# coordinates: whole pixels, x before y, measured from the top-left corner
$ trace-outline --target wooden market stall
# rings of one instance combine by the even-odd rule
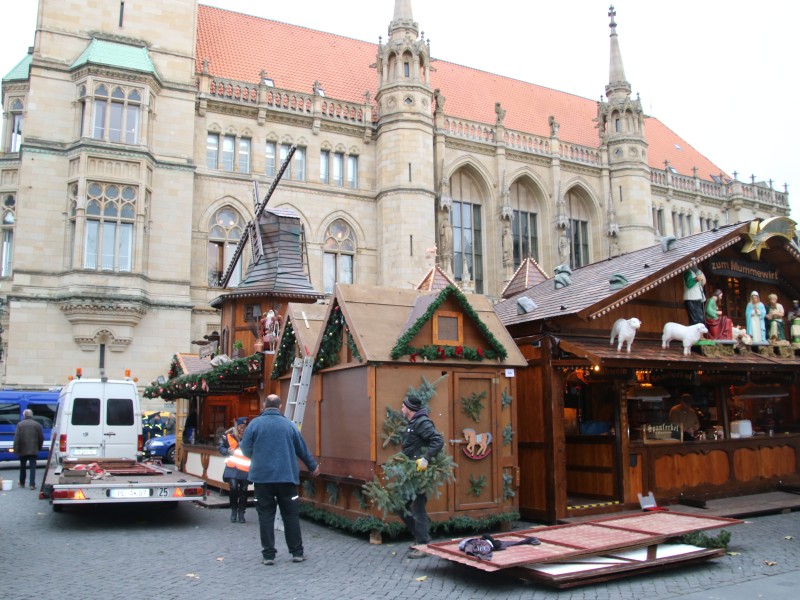
[[[263,208],[258,219],[249,225],[240,245],[249,242],[250,263],[241,282],[211,302],[211,307],[221,310],[221,327],[217,347],[203,357],[188,355],[176,355],[167,377],[147,388],[145,395],[178,402],[177,454],[182,467],[187,473],[204,478],[211,485],[227,488],[221,477],[225,462],[218,449],[220,436],[239,416],[254,417],[260,413],[262,400],[268,393],[276,393],[280,390],[270,377],[276,353],[280,331],[289,303],[313,303],[324,296],[313,288],[305,269],[302,223],[297,214],[289,209]],[[193,430],[193,436],[185,435]]]
[[[445,486],[439,498],[429,498],[428,508],[433,523],[470,523],[489,527],[517,516],[516,373],[526,363],[493,310],[487,297],[463,294],[452,285],[433,292],[357,285],[337,285],[327,309],[314,351],[315,373],[303,428],[305,438],[313,441],[312,452],[319,457],[322,473],[317,480],[306,479],[303,487],[304,511],[329,523],[356,530],[384,531],[386,523],[400,522],[395,515],[386,518],[364,498],[362,485],[382,475],[382,465],[400,449],[391,413],[397,414],[407,391],[430,385],[436,390],[430,402],[431,418],[445,437],[445,450],[458,465],[455,482]],[[281,352],[297,353],[295,342],[282,340]],[[276,364],[288,365],[279,353]],[[285,370],[282,376],[284,386],[289,375]],[[293,331],[298,332],[296,316]]]
[[[500,303],[495,309],[530,363],[519,379],[519,445],[521,474],[520,511],[524,517],[550,521],[638,506],[638,494],[653,493],[660,503],[715,498],[776,489],[782,483],[800,478],[800,391],[797,378],[800,344],[778,339],[755,344],[737,332],[737,339],[701,340],[686,355],[680,339],[661,347],[665,323],[689,326],[689,316],[683,301],[688,269],[701,271],[706,299],[718,289],[724,292],[719,307],[734,325],[744,326],[750,293],[755,289],[765,301],[774,292],[779,304],[789,308],[800,295],[800,253],[791,240],[795,223],[782,218],[721,227],[627,254],[575,270],[557,269],[558,275]],[[690,394],[702,429],[690,442],[670,419],[670,410],[682,394]],[[617,320],[624,319],[635,335],[630,354],[610,334]],[[789,337],[788,313],[782,325]]]

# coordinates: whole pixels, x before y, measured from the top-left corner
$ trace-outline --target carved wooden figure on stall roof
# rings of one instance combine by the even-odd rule
[[[262,339],[265,346],[265,352],[275,354],[279,338],[281,324],[282,318],[272,310],[270,310],[264,314],[261,320],[262,335]]]

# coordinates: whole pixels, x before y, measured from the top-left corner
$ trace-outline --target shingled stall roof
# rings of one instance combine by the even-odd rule
[[[269,296],[311,300],[321,298],[325,295],[314,289],[304,269],[302,251],[302,226],[298,214],[289,209],[279,208],[266,208],[259,219],[255,237],[251,242],[251,248],[256,247],[262,254],[248,266],[247,271],[240,284],[225,295],[215,298],[211,303],[211,307],[218,308],[228,299],[246,297]]]
[[[337,307],[341,310],[363,362],[410,362],[407,355],[395,360],[390,355],[398,340],[408,328],[412,315],[422,316],[424,312],[418,310],[420,303],[429,306],[445,290],[428,292],[419,290],[362,285],[349,285],[337,284],[323,323],[328,323],[332,311]],[[527,362],[496,315],[489,300],[481,295],[463,294],[473,311],[495,339],[505,348],[508,357],[501,363],[510,367],[524,367]],[[432,360],[431,363],[451,363],[459,359],[447,358],[443,360]],[[321,335],[314,351],[315,356],[319,354]],[[464,362],[476,363],[463,358]]]
[[[730,356],[708,356],[695,352],[687,356],[683,355],[680,341],[673,341],[667,349],[661,348],[661,341],[637,337],[634,343],[633,352],[617,351],[616,345],[609,345],[609,336],[595,337],[561,335],[555,334],[553,338],[560,349],[577,357],[587,359],[592,366],[609,367],[625,367],[647,369],[658,363],[659,369],[676,369],[730,371],[754,371],[762,373],[773,371],[796,371],[800,364],[800,358],[794,357],[764,356],[754,351]]]
[[[691,265],[702,261],[727,247],[741,242],[743,233],[747,233],[749,223],[737,223],[678,239],[671,250],[664,251],[661,245],[656,245],[585,266],[574,270],[570,277],[570,284],[557,290],[553,280],[548,280],[497,304],[494,308],[501,320],[506,326],[545,319],[574,315],[583,320],[593,319],[622,305],[652,288],[682,273]],[[622,275],[629,283],[620,289],[612,289],[609,280],[613,275]],[[520,311],[517,300],[523,297],[531,299],[537,306],[528,312]]]
[[[522,261],[512,278],[505,287],[500,295],[504,298],[509,298],[542,282],[550,278],[548,274],[542,269],[535,259],[528,257]]]
[[[379,50],[376,44],[199,4],[196,52],[196,72],[202,72],[204,61],[211,76],[254,84],[260,83],[260,73],[265,69],[278,90],[309,92],[318,80],[324,88],[327,98],[357,104],[365,103],[365,92],[369,92],[373,105],[377,90],[377,79],[371,67]],[[600,142],[596,127],[597,101],[546,87],[434,58],[430,75],[430,89],[439,89],[446,102],[444,110],[448,117],[485,123],[493,127],[496,122],[495,103],[499,102],[506,113],[504,125],[507,129],[550,138],[549,116],[554,115],[560,126],[559,137],[561,141],[599,148]],[[645,117],[648,147],[648,165],[662,172],[666,160],[680,175],[693,176],[694,166],[700,178],[708,180],[725,172],[655,117]],[[435,36],[431,36],[432,49],[435,53]]]
[[[425,276],[417,286],[417,289],[423,291],[440,291],[450,285],[457,286],[457,284],[436,264]]]

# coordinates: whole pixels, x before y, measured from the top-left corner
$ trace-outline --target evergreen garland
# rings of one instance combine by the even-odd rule
[[[353,356],[358,362],[363,362],[349,328],[337,302],[333,307],[332,312],[327,324],[320,343],[320,348],[314,363],[313,372],[315,373],[321,369],[331,367],[340,362],[340,353],[343,341],[344,334],[347,334],[347,342]]]
[[[332,513],[322,508],[318,508],[307,502],[301,502],[300,507],[300,513],[305,517],[332,527],[354,533],[368,533],[375,531],[395,537],[408,531],[403,522],[387,522],[372,516],[360,517],[354,520]],[[432,532],[442,532],[471,531],[484,532],[494,529],[497,525],[517,520],[521,517],[515,510],[495,515],[491,515],[481,519],[476,519],[465,516],[457,516],[444,521],[430,521],[430,528]]]
[[[722,530],[717,536],[710,536],[704,532],[700,531],[686,534],[677,538],[678,543],[692,545],[705,548],[727,548],[731,538],[730,532],[726,530]]]
[[[360,362],[364,362],[360,354],[350,331],[345,324],[345,331],[346,329],[348,347],[353,357]]]
[[[462,412],[472,419],[476,423],[478,423],[480,419],[480,415],[484,407],[482,401],[482,400],[486,398],[487,392],[483,391],[478,394],[474,392],[468,397],[461,397]]]
[[[292,368],[296,353],[296,346],[297,342],[293,327],[292,321],[287,319],[282,337],[280,346],[276,355],[271,376],[273,380],[278,378]]]
[[[396,360],[405,355],[410,355],[413,362],[419,356],[431,360],[442,360],[446,358],[464,358],[468,360],[481,361],[485,358],[503,360],[507,359],[507,351],[503,346],[494,336],[473,308],[463,293],[453,285],[448,285],[429,306],[425,312],[397,341],[391,352],[391,359]],[[487,350],[477,349],[464,346],[441,346],[427,345],[421,348],[411,346],[410,343],[426,323],[431,320],[434,314],[449,296],[454,297],[468,317],[472,319],[482,335],[488,340],[491,348]]]
[[[512,475],[504,472],[502,476],[503,480],[503,499],[506,500],[513,498],[516,495],[514,490],[512,489],[513,479]]]
[[[508,388],[502,390],[501,397],[501,408],[504,409],[508,407],[512,404],[512,397],[510,394]]]
[[[213,393],[218,384],[254,375],[260,372],[263,367],[263,357],[261,353],[257,353],[252,356],[234,359],[227,363],[222,364],[209,371],[197,374],[190,374],[171,379],[163,384],[155,384],[145,388],[143,397],[150,398],[161,398],[165,400],[175,400],[179,398],[190,398],[199,393]]]
[[[338,483],[333,482],[328,482],[326,485],[326,491],[329,504],[334,505],[338,505],[339,501],[339,494],[340,492]]]
[[[441,486],[455,480],[454,471],[456,465],[446,452],[440,452],[429,461],[428,468],[418,472],[415,460],[400,453],[391,456],[383,466],[383,481],[378,477],[362,486],[365,494],[382,512],[384,516],[398,512],[408,513],[406,505],[411,502],[419,495],[423,494],[429,497],[438,497],[441,493]]]
[[[171,361],[168,373],[167,379],[173,379],[179,376],[182,370],[177,355],[174,355]]]
[[[482,475],[476,478],[472,473],[469,479],[470,483],[469,488],[469,493],[476,497],[480,496],[483,490],[486,485],[486,477]]]
[[[511,424],[509,422],[504,428],[502,432],[503,440],[503,445],[506,446],[510,445],[512,442],[514,434],[513,429]]]

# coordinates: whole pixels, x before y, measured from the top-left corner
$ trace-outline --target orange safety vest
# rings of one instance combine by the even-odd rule
[[[239,443],[232,434],[226,434],[231,452],[226,461],[226,466],[237,469],[244,472],[249,472],[251,460],[244,455],[239,447]]]

